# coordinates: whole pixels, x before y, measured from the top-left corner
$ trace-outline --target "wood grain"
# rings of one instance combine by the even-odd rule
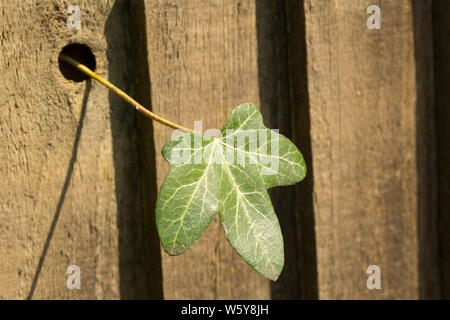
[[[429,126],[426,109],[431,108],[429,95],[432,90],[429,74],[431,63],[427,49],[428,41],[415,43],[415,30],[425,35],[430,31],[429,8],[426,4],[422,11],[414,11],[413,1],[379,1],[378,5],[382,8],[382,30],[369,30],[366,26],[366,9],[372,2],[363,0],[347,0],[323,1],[305,0],[307,64],[311,148],[313,165],[313,193],[317,258],[318,297],[322,299],[374,299],[385,298],[404,299],[425,297],[436,297],[439,288],[425,290],[422,256],[430,254],[434,261],[433,219],[435,211],[434,203],[424,195],[420,185],[423,181],[425,169],[430,159],[423,135]],[[369,290],[366,286],[368,265],[377,265],[381,267],[382,290]],[[427,277],[436,278],[438,274],[428,271]],[[432,173],[426,185],[435,183]],[[430,243],[420,243],[424,239],[432,239]],[[425,71],[426,75],[416,73]]]
[[[124,290],[121,275],[137,262],[122,255],[130,248],[130,217],[139,215],[138,163],[136,120],[135,113],[119,100],[112,100],[107,90],[95,82],[90,89],[86,82],[76,83],[66,80],[58,70],[58,53],[69,42],[80,42],[89,45],[97,59],[97,72],[128,91],[126,18],[126,1],[100,1],[81,0],[76,3],[81,7],[82,28],[78,31],[66,27],[66,1],[44,1],[0,2],[1,33],[0,78],[0,177],[0,298],[116,299],[120,297]],[[73,263],[81,268],[81,290],[68,290],[66,286],[66,268]],[[108,63],[113,57],[118,60]]]

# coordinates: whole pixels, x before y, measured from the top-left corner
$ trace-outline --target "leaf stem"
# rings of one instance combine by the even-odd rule
[[[131,105],[135,107],[138,111],[142,113],[146,116],[162,124],[175,129],[179,129],[188,132],[194,132],[193,130],[182,126],[165,119],[155,114],[143,106],[120,89],[118,88],[107,80],[97,74],[81,63],[74,59],[66,55],[62,54],[59,56],[61,60],[70,64],[90,77],[94,79],[105,86],[113,91],[123,99]]]

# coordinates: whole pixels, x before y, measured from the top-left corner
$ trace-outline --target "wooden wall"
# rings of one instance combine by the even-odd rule
[[[62,0],[1,2],[0,7],[0,183],[0,299],[68,299],[266,299],[305,298],[316,299],[422,299],[450,298],[450,194],[449,69],[450,6],[446,0],[282,0],[135,0],[75,0],[81,11],[81,30],[67,29],[67,2]],[[75,41],[90,46],[97,60],[97,71],[160,115],[191,128],[195,120],[202,120],[203,130],[220,127],[233,108],[242,102],[253,102],[261,107],[267,125],[292,138],[303,153],[308,167],[307,179],[295,186],[271,189],[270,193],[281,224],[285,242],[286,266],[277,283],[260,277],[228,245],[217,217],[195,246],[182,256],[169,257],[161,250],[154,223],[154,206],[158,189],[169,168],[159,152],[173,131],[141,116],[98,83],[69,81],[59,72],[57,57],[62,47]],[[366,8],[373,3],[381,7],[381,30],[368,30]],[[81,267],[81,290],[68,290],[66,270],[70,264]],[[381,289],[369,290],[366,285],[369,265],[381,267]]]

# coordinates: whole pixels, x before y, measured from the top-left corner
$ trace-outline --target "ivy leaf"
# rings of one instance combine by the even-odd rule
[[[300,181],[305,177],[306,167],[302,154],[292,142],[282,135],[264,126],[262,116],[258,109],[252,104],[244,104],[235,108],[226,122],[219,137],[211,137],[196,133],[187,133],[170,141],[162,148],[162,154],[170,166],[169,172],[161,187],[156,206],[156,219],[158,232],[164,249],[169,255],[179,255],[192,247],[209,225],[217,212],[223,224],[227,240],[240,256],[260,274],[275,281],[279,276],[284,264],[284,255],[283,240],[278,220],[274,211],[267,189],[274,186],[289,185]]]

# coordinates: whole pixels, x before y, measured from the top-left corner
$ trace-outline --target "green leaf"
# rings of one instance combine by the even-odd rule
[[[258,109],[252,104],[243,104],[234,109],[229,119],[226,121],[219,137],[211,137],[195,133],[185,134],[166,143],[162,151],[164,157],[170,166],[170,170],[161,187],[156,206],[157,229],[164,249],[169,255],[179,255],[192,247],[209,225],[217,212],[223,224],[226,238],[239,255],[258,272],[269,279],[276,280],[281,273],[284,263],[284,255],[283,240],[278,220],[275,214],[267,189],[274,186],[293,184],[302,180],[306,173],[306,166],[301,153],[291,141],[282,135],[264,126],[262,116]]]

